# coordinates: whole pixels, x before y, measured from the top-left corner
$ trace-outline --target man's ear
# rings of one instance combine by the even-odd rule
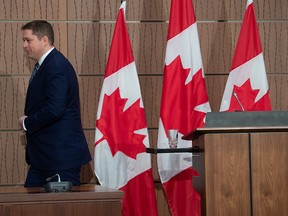
[[[43,41],[45,45],[49,44],[49,40],[47,36],[43,36],[41,40]]]

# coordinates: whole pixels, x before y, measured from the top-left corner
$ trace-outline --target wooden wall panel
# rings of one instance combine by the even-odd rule
[[[106,20],[104,21],[116,20],[117,12],[120,6],[120,1],[107,1],[103,0],[97,1],[87,1],[83,2],[74,0],[68,5],[68,20]],[[231,18],[232,19],[240,19],[243,15],[243,11],[245,10],[246,2],[242,1],[234,1],[217,0],[212,2],[208,0],[196,0],[194,4],[196,15],[198,20],[222,20]],[[151,0],[134,0],[132,1],[127,1],[126,17],[128,21],[133,20],[140,20],[155,21],[168,20],[170,11],[170,0],[161,0],[157,1]]]
[[[103,0],[93,1],[88,1],[70,0],[68,6],[68,15],[67,19],[70,20],[115,20],[117,15],[118,10],[120,6],[120,1],[107,1]]]
[[[276,0],[272,1],[268,0],[261,0],[257,1],[254,1],[255,5],[255,12],[257,16],[258,19],[274,20],[279,19],[287,19],[288,17],[288,12],[287,14],[288,6],[288,2],[285,0]]]
[[[281,110],[283,111],[288,110],[288,96],[287,98],[286,94],[288,91],[288,76],[285,74],[268,74],[267,76],[268,82],[270,89],[270,98],[273,111],[274,110]],[[227,81],[228,75],[207,75],[205,78],[208,93],[211,110],[217,113],[220,109],[221,102],[225,87]]]
[[[169,209],[163,190],[161,183],[157,182],[155,184],[155,190],[157,202],[158,215],[161,216],[161,215],[163,216],[167,216],[171,215]]]
[[[147,124],[149,128],[158,128],[159,119],[160,113],[160,108],[162,89],[162,83],[163,81],[162,76],[141,76],[140,79],[140,84],[142,95],[145,111]]]
[[[68,20],[101,20],[108,21],[115,20],[120,6],[120,0],[116,1],[107,1],[103,0],[95,1],[87,1],[83,2],[83,1],[72,0],[68,6]],[[127,1],[126,12],[126,16],[127,20],[166,20],[169,15],[168,13],[170,5],[170,1],[166,0],[152,1],[154,0],[134,0],[132,1]]]
[[[26,91],[28,86],[28,76],[10,76],[0,78],[0,97],[1,101],[0,106],[0,129],[18,129],[17,119],[23,112]],[[98,102],[103,82],[103,77],[99,76],[99,77],[80,76],[79,79],[82,119],[84,128],[95,128],[95,123],[96,113],[98,106]],[[162,76],[139,76],[141,89],[145,110],[147,123],[149,128],[158,128],[158,123],[160,110],[162,89]],[[286,96],[288,85],[288,79],[286,75],[268,75],[268,81],[270,88],[272,106],[274,110],[286,110],[288,107],[288,100]],[[207,75],[205,78],[211,107],[212,111],[217,111],[219,110],[222,97],[227,79],[227,75]]]
[[[81,174],[81,182],[86,183],[94,183],[98,182],[94,174],[94,152],[95,134],[95,129],[86,129],[84,130],[86,138],[86,139],[88,143],[90,152],[92,157],[92,161],[88,164],[82,167]]]
[[[196,17],[198,21],[205,20],[217,20],[238,19],[236,20],[241,19],[244,13],[246,5],[246,1],[240,1],[218,0],[214,1],[204,0],[195,0],[193,1]]]
[[[233,23],[221,22],[219,23],[211,22],[209,23],[201,23],[197,24],[198,28],[200,44],[202,55],[203,65],[205,74],[215,74],[222,73],[228,74],[232,60],[240,29],[241,25],[240,23]]]
[[[42,19],[57,20],[61,20],[66,19],[67,15],[66,8],[67,0],[55,0],[45,1],[23,0],[16,0],[12,1],[8,0],[3,0],[5,1],[1,1],[0,14],[0,20],[23,20]]]
[[[68,39],[68,57],[75,67],[78,74],[93,75],[104,74],[110,47],[110,43],[114,29],[114,24],[110,23],[96,23],[92,24],[82,23],[76,24],[69,24],[68,31],[69,32]],[[203,23],[197,23],[203,62],[205,74],[228,74],[230,69],[241,27],[241,22],[221,22],[217,23],[213,22]],[[162,22],[157,23],[129,23],[127,24],[137,69],[139,75],[159,74],[163,74],[163,68],[166,46],[167,28],[167,24]],[[287,44],[288,40],[287,23],[279,22],[262,22],[258,24],[263,50],[267,73],[286,73],[288,65],[288,53]]]
[[[68,36],[67,35],[69,34],[67,25],[66,23],[56,22],[51,21],[52,26],[53,26],[55,37],[55,39],[54,46],[59,50],[67,57],[68,55],[68,47],[67,40]],[[30,74],[30,69],[29,71],[29,76]],[[34,68],[34,63],[33,66]]]
[[[214,0],[216,1],[204,0],[194,0],[193,2],[197,20],[199,21],[210,20],[242,20],[246,7],[246,1]],[[71,0],[68,5],[68,20],[101,20],[110,21],[116,19],[118,9],[119,9],[121,1],[107,1],[103,0],[95,1],[83,1]],[[128,21],[133,20],[143,20],[147,21],[164,20],[169,20],[170,10],[170,0],[134,0],[132,1],[127,1],[126,17]],[[255,14],[257,18],[265,20],[270,19],[287,19],[288,15],[287,13],[288,7],[287,1],[279,0],[272,1],[266,0],[260,0],[258,1],[254,1],[255,5]]]
[[[261,39],[262,46],[264,57],[266,69],[266,73],[287,73],[288,63],[288,22],[274,21],[276,22],[264,22],[258,24],[259,28],[259,32]]]
[[[25,162],[25,152],[24,154],[25,146],[25,138],[22,132],[18,131],[0,131],[0,161],[1,159],[0,168],[0,185],[15,184],[23,184],[27,173],[27,166]]]
[[[104,75],[110,49],[110,47],[115,25],[114,23],[73,23],[68,25],[68,48],[69,46],[68,54],[68,58],[75,67],[78,74],[83,75],[97,75],[101,74]],[[131,43],[138,74],[148,74],[163,73],[164,52],[166,45],[167,32],[167,23],[128,23],[127,26],[129,33]]]
[[[208,94],[210,106],[212,111],[217,112],[220,110],[220,106],[222,98],[227,80],[228,76],[224,75],[210,75],[205,77],[206,86]]]
[[[157,159],[157,155],[155,154],[151,154],[151,161],[152,167],[153,177],[156,181],[160,181],[159,173],[158,172]],[[149,135],[150,147],[158,148],[157,147],[158,131],[158,129],[150,129],[149,131]]]
[[[55,46],[68,56],[76,70],[80,74],[104,74],[105,68],[110,47],[110,43],[113,31],[113,24],[94,25],[82,24],[70,24],[68,28],[68,44],[66,43],[67,39],[67,30],[65,24],[54,24],[56,39]],[[240,28],[240,23],[198,23],[204,69],[206,74],[215,73],[228,73],[231,65]],[[163,73],[163,65],[166,42],[166,24],[160,23],[145,24],[141,28],[139,24],[130,24],[128,27],[132,43],[135,60],[139,74],[148,74]],[[259,27],[267,73],[285,73],[287,66],[287,34],[287,23],[278,22],[276,23],[260,23]],[[2,32],[0,36],[3,43],[0,44],[2,52],[0,54],[0,74],[13,74],[24,73],[29,75],[30,71],[33,66],[33,62],[26,59],[22,50],[21,39],[18,38],[21,26],[19,23],[0,23]]]
[[[164,59],[166,47],[166,42],[168,26],[165,22],[155,22],[150,23],[139,23],[135,24],[129,23],[128,25],[128,29],[133,51],[136,65],[137,67],[138,74],[145,75],[163,74],[164,64]]]
[[[110,44],[112,36],[114,29],[114,24],[85,23],[72,23],[68,25],[68,32],[69,32],[67,41],[69,49],[68,50],[68,57],[71,62],[74,66],[78,74],[83,75],[93,75],[93,76],[101,74],[104,75],[108,56],[110,48]]]
[[[216,23],[210,22],[208,23],[198,23],[198,29],[204,69],[206,74],[223,74],[221,73],[229,74],[230,69],[236,46],[242,22],[224,22]],[[287,23],[278,21],[276,22],[259,22],[258,25],[259,31],[267,73],[287,73],[288,61],[288,36],[287,38],[288,32]]]
[[[193,0],[197,20],[201,21],[204,20],[242,20],[245,12],[246,6],[247,1],[242,1],[220,0],[211,1],[209,0]],[[273,1],[265,0],[255,0],[254,3],[255,15],[258,20],[277,19],[287,19],[288,13],[287,15],[288,5],[287,1],[283,0],[277,0]]]
[[[22,44],[21,31],[20,31],[22,24],[21,22],[17,23],[11,22],[0,22],[0,74],[3,75],[23,74],[25,72],[23,71],[28,72],[28,66],[32,68],[32,64],[28,65],[27,64],[26,58],[23,56],[24,52],[22,46]]]
[[[0,75],[6,74],[7,75],[15,75],[19,74],[26,75],[30,77],[30,75],[35,63],[34,61],[28,59],[25,55],[22,45],[22,39],[21,26],[26,22],[0,22]],[[56,37],[55,44],[56,48],[60,50],[65,55],[67,55],[67,25],[63,23],[55,23],[51,22],[53,26],[55,33],[55,39]]]
[[[81,102],[80,107],[81,105],[81,114],[82,124],[85,129],[95,129],[95,125],[96,115],[98,107],[98,103],[100,96],[102,86],[103,78],[104,77],[94,77],[82,76],[77,80],[79,80],[80,102]]]
[[[288,76],[286,71],[286,74],[282,74],[268,75],[268,82],[270,89],[270,98],[273,111],[274,110],[280,110],[287,111],[288,109],[288,99],[287,95],[288,89]]]
[[[12,130],[19,129],[18,122],[18,117],[24,113],[24,106],[25,100],[26,90],[28,86],[28,76],[27,78],[22,76],[17,77],[15,76],[2,76],[4,77],[0,77],[0,130]]]

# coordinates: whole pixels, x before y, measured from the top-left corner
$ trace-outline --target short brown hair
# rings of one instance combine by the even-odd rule
[[[32,33],[37,36],[37,37],[39,40],[45,36],[47,36],[50,44],[52,46],[54,43],[54,31],[52,25],[48,22],[44,20],[35,20],[30,22],[29,22],[22,26],[21,29],[22,30],[32,30]]]

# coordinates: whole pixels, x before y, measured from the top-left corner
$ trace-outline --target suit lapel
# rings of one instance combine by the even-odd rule
[[[26,113],[26,105],[28,100],[30,96],[31,89],[37,82],[37,81],[41,75],[44,70],[45,72],[45,67],[50,60],[55,54],[59,52],[55,47],[47,56],[42,63],[37,71],[37,72],[31,81],[28,86],[26,97],[25,104],[24,112]]]

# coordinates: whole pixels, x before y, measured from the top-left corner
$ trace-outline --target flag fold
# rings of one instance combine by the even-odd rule
[[[146,153],[146,147],[149,147],[149,140],[144,108],[141,94],[139,81],[125,19],[125,9],[126,3],[124,0],[119,10],[116,22],[102,88],[97,112],[95,137],[94,162],[94,171],[97,178],[102,186],[118,189],[124,191],[124,197],[122,201],[122,215],[129,216],[141,215],[150,216],[158,216],[156,201],[151,165],[151,156]]]
[[[232,62],[230,71],[221,102],[220,111],[270,111],[271,107],[270,96],[264,61],[263,53],[259,34],[254,9],[254,4],[252,0],[248,0],[246,10],[242,24],[234,55]]]
[[[165,60],[161,104],[159,126],[157,148],[169,148],[169,138],[171,133],[177,131],[178,148],[192,147],[192,142],[180,139],[182,136],[195,129],[204,126],[206,113],[211,111],[208,99],[204,77],[204,73],[196,20],[192,0],[171,0],[171,6]],[[170,154],[158,154],[157,159],[158,169],[160,177],[172,215],[176,216],[197,215],[201,215],[200,200],[200,196],[194,189],[192,185],[192,179],[197,173],[192,167],[192,157],[191,153],[174,153]]]

